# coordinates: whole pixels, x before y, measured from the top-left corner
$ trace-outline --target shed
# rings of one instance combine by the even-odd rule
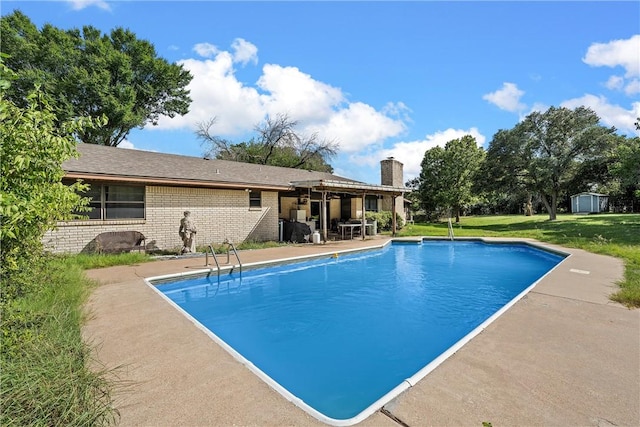
[[[577,194],[571,196],[571,209],[572,213],[599,213],[608,211],[608,195],[589,192],[585,192]]]

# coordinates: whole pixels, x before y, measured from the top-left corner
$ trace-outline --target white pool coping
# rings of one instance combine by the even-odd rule
[[[212,268],[145,278],[144,282],[166,301],[180,312],[198,328],[257,376],[285,398],[318,420],[332,426],[352,426],[365,420],[408,389],[415,385],[484,330],[526,295],[541,281],[570,257],[570,253],[547,247],[541,243],[518,240],[490,240],[483,238],[455,238],[454,241],[481,241],[487,244],[510,244],[527,245],[548,252],[564,256],[560,262],[470,332],[409,378],[404,379],[401,383],[375,401],[356,416],[346,419],[337,419],[329,417],[318,411],[293,394],[239,353],[159,290],[152,282],[163,281],[191,276],[197,277],[218,271]],[[383,244],[368,247],[329,252],[246,264],[244,267],[251,269],[320,258],[335,257],[346,254],[381,249],[394,242],[420,244],[424,241],[443,240],[449,239],[425,237],[418,237],[409,239],[391,239]],[[221,267],[220,272],[232,271],[240,265]]]

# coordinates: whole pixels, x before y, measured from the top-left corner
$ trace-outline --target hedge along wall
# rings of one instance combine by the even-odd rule
[[[123,220],[86,220],[63,222],[59,223],[57,229],[46,233],[43,240],[46,248],[57,253],[78,253],[91,248],[93,239],[100,233],[111,231],[139,231],[145,235],[147,247],[167,250],[178,249],[183,245],[178,233],[179,225],[184,211],[189,210],[193,221],[197,229],[196,246],[203,246],[211,243],[220,244],[227,238],[236,245],[246,240],[265,241],[278,239],[278,193],[262,191],[262,206],[258,208],[249,208],[249,193],[242,190],[224,190],[197,188],[147,186],[145,197],[145,219]]]

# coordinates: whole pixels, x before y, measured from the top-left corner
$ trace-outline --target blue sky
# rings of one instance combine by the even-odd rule
[[[193,132],[197,123],[215,116],[218,120],[212,132],[238,143],[252,136],[254,127],[268,115],[283,113],[300,122],[299,132],[336,140],[340,145],[339,155],[330,162],[338,175],[379,184],[379,161],[391,155],[405,164],[405,180],[417,175],[425,150],[470,133],[485,148],[499,129],[510,129],[532,111],[543,111],[552,106],[590,106],[607,126],[615,126],[622,135],[637,136],[633,123],[640,114],[640,2],[475,1],[471,2],[417,1],[409,2],[311,2],[117,1],[89,0],[36,2],[4,0],[2,15],[20,8],[39,28],[47,22],[64,29],[91,25],[107,32],[116,27],[128,28],[154,45],[159,56],[181,64],[195,75],[190,87],[193,101],[189,115],[160,121],[160,125],[132,131],[122,147],[198,156],[205,151]]]

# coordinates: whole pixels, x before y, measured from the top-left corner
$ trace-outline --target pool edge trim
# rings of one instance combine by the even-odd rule
[[[174,273],[144,278],[145,281],[152,286],[156,285],[152,282],[160,282],[175,278],[189,276],[197,277],[212,274],[230,273],[238,269],[248,270],[275,265],[280,265],[303,261],[331,257],[336,255],[341,255],[360,252],[364,252],[378,249],[382,249],[392,243],[394,239],[391,239],[386,242],[360,248],[348,249],[337,251],[332,251],[315,254],[275,259],[275,260],[260,261],[244,264],[227,265],[219,269],[212,267],[205,268],[188,272]]]
[[[329,417],[318,411],[293,394],[257,367],[179,306],[157,288],[153,282],[188,276],[196,277],[205,274],[211,274],[215,269],[211,268],[144,278],[145,284],[181,313],[191,322],[225,350],[235,359],[247,368],[259,378],[286,399],[317,420],[329,425],[339,427],[351,426],[360,423],[381,409],[404,392],[414,386],[484,330],[525,296],[539,283],[573,254],[555,248],[549,247],[544,243],[528,239],[514,238],[509,239],[499,238],[471,237],[462,237],[453,239],[431,236],[414,236],[407,238],[393,238],[384,243],[365,247],[278,259],[251,263],[243,266],[251,269],[275,265],[315,259],[344,254],[363,252],[384,248],[392,243],[421,244],[425,241],[445,240],[466,241],[480,241],[487,244],[523,244],[548,252],[564,256],[562,260],[474,329],[413,375],[403,381],[355,416],[347,419],[337,419]],[[237,267],[232,265],[219,270],[229,273]]]

